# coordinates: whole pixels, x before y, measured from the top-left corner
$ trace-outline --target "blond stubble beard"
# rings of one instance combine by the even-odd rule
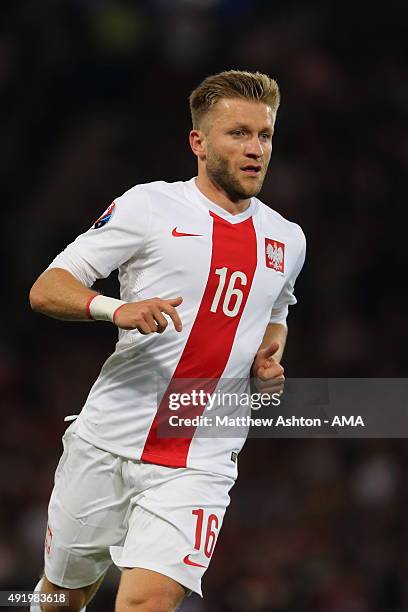
[[[263,173],[260,180],[251,188],[245,188],[235,176],[230,172],[229,167],[228,159],[221,156],[213,149],[209,146],[207,150],[206,170],[211,181],[223,189],[232,201],[237,201],[249,198],[257,195],[261,191],[265,176]]]

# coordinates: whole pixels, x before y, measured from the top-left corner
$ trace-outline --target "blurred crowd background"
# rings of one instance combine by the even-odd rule
[[[208,74],[231,68],[266,71],[278,80],[282,94],[270,172],[260,198],[304,229],[308,240],[307,262],[297,285],[298,305],[291,310],[285,368],[290,377],[405,377],[407,370],[406,281],[406,209],[408,146],[408,82],[404,51],[407,3],[352,1],[271,2],[258,0],[19,0],[2,3],[0,25],[0,165],[2,193],[1,283],[0,388],[1,413],[0,444],[0,589],[33,589],[41,570],[46,508],[59,455],[65,415],[77,412],[115,341],[115,329],[107,324],[73,324],[51,320],[30,311],[27,298],[30,285],[56,254],[79,233],[85,231],[115,197],[138,182],[188,179],[195,174],[195,162],[186,140],[190,124],[187,100],[191,90]],[[240,458],[240,474],[211,567],[204,580],[204,601],[192,596],[181,609],[192,612],[403,612],[407,610],[407,489],[404,476],[408,455],[406,440],[279,440],[249,440]],[[89,610],[111,612],[118,574],[113,570]],[[116,294],[116,278],[102,285],[106,293]]]

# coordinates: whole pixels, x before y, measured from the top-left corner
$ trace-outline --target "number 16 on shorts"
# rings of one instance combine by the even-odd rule
[[[194,549],[198,551],[202,551],[207,558],[210,559],[213,553],[218,535],[219,521],[218,517],[214,514],[210,514],[207,516],[203,508],[192,510],[192,515],[196,516],[195,541]],[[191,555],[189,554],[184,557],[184,562],[188,565],[205,568],[208,566],[191,560]],[[203,533],[204,531],[205,537],[203,541]]]

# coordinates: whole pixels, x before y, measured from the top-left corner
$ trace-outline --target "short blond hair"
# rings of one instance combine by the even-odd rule
[[[253,101],[262,102],[270,106],[275,113],[280,105],[280,95],[279,88],[275,80],[263,73],[234,70],[229,70],[207,77],[191,94],[189,98],[193,129],[199,129],[203,118],[211,109],[218,100],[222,98],[241,98]]]

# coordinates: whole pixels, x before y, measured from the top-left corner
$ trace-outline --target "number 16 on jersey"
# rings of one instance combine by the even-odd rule
[[[234,285],[239,282],[243,286],[247,285],[247,276],[242,271],[236,271],[231,274],[222,302],[222,310],[225,315],[231,317],[235,317],[238,313],[244,296],[243,291]],[[225,287],[228,274],[228,270],[227,266],[222,268],[217,268],[215,272],[219,277],[219,283],[211,306],[210,311],[216,313]]]

